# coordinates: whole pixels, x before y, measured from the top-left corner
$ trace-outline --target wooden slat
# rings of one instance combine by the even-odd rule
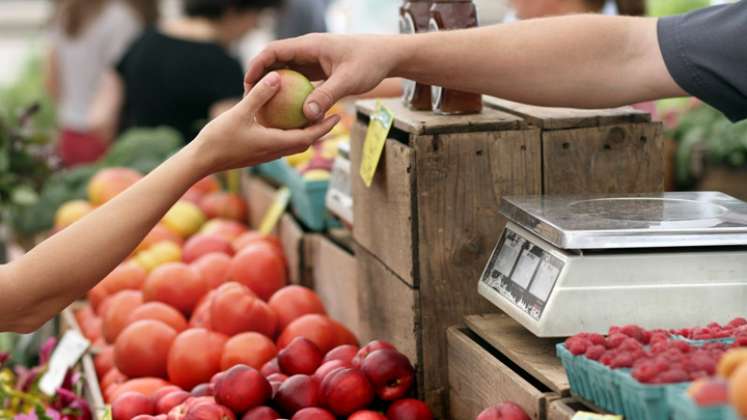
[[[365,343],[371,340],[380,339],[392,342],[401,352],[409,357],[412,362],[420,360],[418,338],[420,334],[418,327],[419,301],[418,292],[407,284],[362,247],[356,246],[358,294],[360,313],[360,342]]]
[[[478,279],[505,224],[505,220],[498,212],[501,197],[505,195],[539,194],[541,190],[539,129],[527,130],[429,136],[418,136],[414,142],[417,172],[418,249],[419,285],[422,312],[423,358],[426,393],[441,393],[446,397],[447,376],[443,367],[446,363],[446,328],[462,322],[464,315],[496,311],[495,307],[476,293]]]
[[[563,340],[559,339],[538,338],[506,314],[487,314],[485,315],[472,315],[465,318],[468,327],[497,350],[552,390],[563,395],[569,394],[569,386],[567,376],[555,351],[555,344]]]
[[[555,394],[542,392],[476,342],[463,330],[453,326],[447,331],[449,359],[448,368],[451,418],[455,420],[474,420],[482,410],[506,401],[511,401],[521,406],[531,419],[544,419],[548,402],[556,398]]]
[[[311,268],[311,285],[322,301],[330,317],[341,322],[358,336],[360,335],[360,329],[359,322],[360,316],[358,296],[357,263],[354,255],[341,248],[322,234],[311,234],[304,239],[304,246],[306,250],[304,254],[305,265]]]
[[[650,122],[651,118],[648,113],[629,107],[606,109],[584,109],[541,107],[528,105],[489,96],[484,96],[484,102],[491,107],[523,118],[533,125],[546,130],[553,130],[575,128],[594,127],[613,124]]]
[[[388,140],[371,187],[366,187],[359,175],[362,148],[365,136],[366,128],[361,122],[356,122],[351,138],[351,171],[354,202],[354,218],[353,235],[356,242],[376,255],[411,286],[417,286],[413,273],[413,261],[416,245],[413,241],[413,228],[416,224],[413,220],[413,194],[414,172],[412,160],[412,149],[394,140]]]
[[[547,131],[543,133],[543,160],[544,194],[659,192],[663,190],[663,143],[660,124],[629,124],[567,130]]]
[[[285,213],[281,218],[276,229],[276,233],[280,239],[281,243],[287,261],[289,280],[291,284],[306,284],[307,280],[304,276],[302,269],[303,265],[303,243],[305,239],[303,230],[292,215]]]
[[[551,402],[548,409],[547,420],[572,420],[575,415],[580,411],[591,412],[595,412],[594,410],[586,406],[582,403],[573,398],[563,398]]]
[[[394,112],[395,118],[394,127],[411,135],[430,134],[442,134],[446,133],[512,130],[518,129],[524,126],[524,122],[518,117],[487,107],[479,114],[447,116],[438,115],[428,111],[414,111],[404,107],[400,99],[384,99],[380,101]],[[377,100],[366,100],[356,102],[357,111],[363,115],[370,116],[376,109]]]

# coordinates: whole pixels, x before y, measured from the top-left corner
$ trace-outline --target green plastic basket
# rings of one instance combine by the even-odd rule
[[[671,418],[678,420],[740,420],[732,406],[726,405],[709,406],[703,407],[699,406],[688,396],[686,392],[688,385],[684,384],[678,384],[667,389],[667,401],[670,408]]]

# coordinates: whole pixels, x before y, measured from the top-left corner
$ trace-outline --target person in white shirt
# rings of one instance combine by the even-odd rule
[[[106,70],[118,61],[131,42],[142,30],[147,23],[146,19],[155,19],[155,2],[107,0],[56,0],[46,70],[46,87],[56,102],[60,132],[58,148],[60,156],[65,167],[95,161],[105,152],[107,144],[110,140],[107,133],[97,132],[93,129],[91,121],[91,106],[102,76]]]

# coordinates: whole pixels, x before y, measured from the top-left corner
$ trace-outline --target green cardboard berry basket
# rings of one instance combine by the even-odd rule
[[[575,356],[561,343],[556,345],[556,351],[567,373],[572,392],[602,408],[614,413],[622,413],[623,406],[620,391],[620,379],[611,368],[584,356]]]
[[[671,418],[678,420],[739,420],[736,411],[729,405],[703,406],[699,406],[688,396],[687,391],[688,384],[678,384],[667,389],[667,402],[670,408]]]
[[[712,343],[722,343],[728,345],[730,345],[737,341],[732,337],[713,339],[690,339],[680,335],[671,335],[672,339],[683,341],[693,346],[697,347]]]

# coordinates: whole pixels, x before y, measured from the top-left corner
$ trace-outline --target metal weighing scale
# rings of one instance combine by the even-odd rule
[[[500,211],[509,221],[479,281],[478,292],[539,337],[564,337],[583,331],[604,332],[612,325],[633,323],[649,328],[678,328],[704,325],[713,321],[722,323],[739,316],[747,316],[747,203],[718,192],[674,192],[670,193],[611,196],[536,196],[503,198]]]

